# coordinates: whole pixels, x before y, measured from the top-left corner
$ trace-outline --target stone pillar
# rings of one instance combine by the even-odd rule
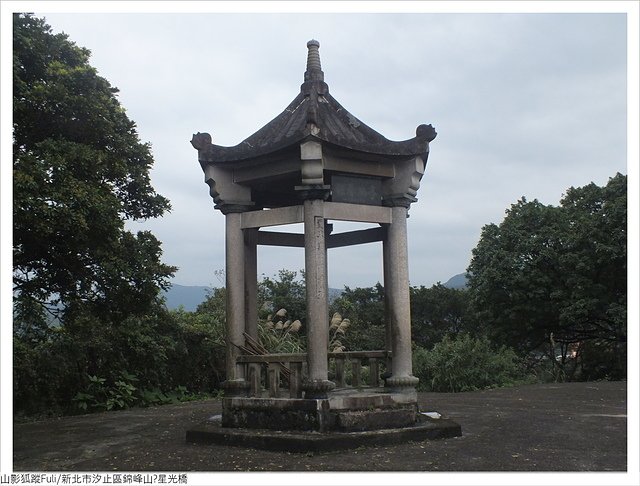
[[[328,380],[328,330],[329,324],[328,309],[325,222],[323,214],[323,207],[324,201],[320,199],[305,199],[304,204],[305,267],[306,298],[307,304],[307,345],[308,379],[302,386],[305,393],[305,398],[326,398],[327,392],[334,388],[335,384]]]
[[[257,272],[257,238],[258,228],[249,228],[244,230],[244,282],[245,328],[245,332],[257,341],[259,341],[258,330],[258,312],[257,295],[258,291]],[[260,386],[261,365],[257,363],[252,363],[247,365],[247,369],[249,385],[249,396],[259,396],[261,384]]]
[[[257,238],[258,228],[243,229],[244,235],[244,263],[245,315],[246,321],[245,330],[253,339],[258,339],[258,319],[257,296],[258,291],[257,276]]]
[[[388,317],[391,334],[392,355],[392,365],[391,376],[386,379],[386,386],[396,389],[415,387],[419,380],[412,375],[412,353],[408,262],[407,237],[407,226],[406,222],[408,207],[401,205],[392,206],[392,221],[388,228],[384,252],[385,264],[385,292],[387,292],[388,312]]]
[[[225,221],[226,297],[226,336],[227,340],[226,353],[226,380],[222,385],[227,396],[242,396],[246,395],[249,385],[245,378],[242,366],[236,366],[236,357],[241,353],[236,345],[244,345],[245,315],[245,250],[244,237],[241,225],[241,211],[226,211],[222,210],[225,214]]]
[[[384,235],[382,243],[383,251],[383,271],[384,293],[384,312],[385,334],[385,351],[390,353],[385,360],[386,369],[383,378],[385,379],[391,376],[392,366],[391,368],[392,357],[389,357],[393,351],[392,340],[391,317],[390,288],[390,275],[392,263],[392,259],[390,255],[388,240],[388,225],[383,225],[384,231]]]

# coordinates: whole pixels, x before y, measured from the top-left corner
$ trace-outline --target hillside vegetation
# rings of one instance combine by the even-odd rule
[[[148,174],[154,162],[149,144],[140,141],[135,125],[117,99],[117,90],[89,64],[90,51],[75,45],[65,34],[54,34],[44,20],[24,13],[13,15],[13,194],[14,248],[13,396],[15,414],[77,413],[158,404],[218,393],[224,375],[225,288],[212,289],[190,308],[169,309],[163,296],[176,269],[162,261],[162,243],[150,232],[133,233],[125,229],[125,221],[160,217],[171,208],[168,200],[154,191]],[[466,286],[449,284],[410,288],[414,352],[414,372],[424,390],[455,392],[533,381],[626,379],[627,303],[627,177],[616,173],[605,186],[570,187],[557,207],[522,198],[507,209],[503,222],[484,226],[466,274]],[[263,343],[271,351],[305,351],[307,330],[304,280],[295,271],[284,270],[259,282],[259,324]],[[379,283],[371,288],[345,288],[331,300],[331,349],[354,350],[385,349],[384,287]]]

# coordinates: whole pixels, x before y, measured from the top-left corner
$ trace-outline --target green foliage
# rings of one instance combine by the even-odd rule
[[[87,375],[88,380],[88,384],[84,392],[78,392],[73,399],[79,409],[83,411],[89,411],[89,410],[102,408],[103,404],[106,409],[105,386],[106,379],[91,375]]]
[[[138,403],[141,407],[145,407],[163,405],[172,403],[172,399],[165,393],[161,389],[157,388],[151,389],[144,389],[140,390]]]
[[[92,375],[88,375],[88,384],[85,391],[77,393],[73,399],[80,411],[105,411],[129,408],[136,400],[134,393],[138,390],[134,383],[138,380],[135,376],[123,371],[119,379],[110,384],[106,384],[107,379]]]
[[[269,314],[273,315],[280,309],[287,309],[290,315],[299,318],[305,325],[306,313],[306,297],[304,279],[304,273],[300,272],[303,280],[298,279],[298,272],[283,269],[278,272],[277,278],[264,277],[260,283],[259,281],[258,297],[260,304],[260,318],[265,319]]]
[[[418,346],[430,349],[445,336],[454,336],[460,333],[465,332],[476,334],[475,321],[472,314],[469,310],[468,293],[466,290],[445,288],[440,282],[429,288],[423,286],[410,288],[411,298],[412,339]]]
[[[120,408],[130,406],[139,387],[171,386],[170,361],[179,355],[180,330],[162,305],[159,295],[176,268],[161,263],[161,243],[147,231],[134,234],[125,229],[125,221],[158,217],[170,208],[169,201],[155,192],[148,177],[153,161],[149,144],[141,143],[135,127],[116,97],[117,91],[89,65],[89,51],[75,45],[63,34],[54,34],[45,21],[28,14],[13,15],[13,182],[14,384],[14,406],[17,413],[58,412],[69,411],[73,399],[89,407]],[[102,392],[98,382],[87,382],[87,376],[104,378]],[[140,379],[135,385],[125,369]]]
[[[384,288],[379,282],[375,287],[361,288],[345,288],[341,296],[334,301],[331,306],[332,315],[337,312],[340,316],[349,321],[349,330],[348,334],[340,336],[340,345],[346,350],[352,351],[363,350],[377,350],[384,349],[385,343],[384,298]]]
[[[627,351],[625,343],[618,343],[614,346],[610,341],[604,340],[598,340],[594,339],[584,343],[581,352],[580,362],[581,366],[581,378],[585,380],[620,380],[626,378],[626,371]]]
[[[412,340],[421,347],[430,348],[446,335],[454,335],[461,332],[470,332],[474,334],[481,334],[482,330],[478,329],[473,314],[469,312],[468,294],[465,290],[449,289],[439,283],[429,288],[423,286],[410,288],[412,329]],[[352,289],[346,286],[342,295],[331,304],[332,312],[337,312],[350,321],[350,332],[340,340],[342,345],[349,350],[367,350],[384,349],[385,343],[384,300],[384,287],[379,283],[373,287]]]
[[[46,314],[50,313],[64,321],[87,309],[101,316],[107,312],[117,319],[123,319],[130,314],[146,312],[175,269],[160,262],[160,244],[150,232],[140,232],[136,235],[124,230],[124,219],[136,220],[160,216],[171,207],[165,198],[155,193],[148,175],[153,162],[149,144],[140,143],[135,127],[116,98],[117,91],[89,65],[89,51],[78,47],[63,34],[54,35],[45,21],[26,14],[14,14],[13,92],[13,151],[14,293],[18,320],[24,331],[47,326]]]
[[[420,380],[420,388],[425,391],[448,392],[460,392],[506,386],[510,386],[526,380],[526,375],[520,359],[512,349],[506,347],[494,348],[486,337],[474,338],[465,333],[454,337],[446,336],[429,351],[423,348],[415,347],[413,354],[413,372]]]
[[[145,316],[131,316],[121,322],[97,318],[90,313],[78,314],[74,320],[50,329],[45,339],[28,341],[23,336],[14,336],[14,407],[17,413],[33,414],[46,410],[56,413],[65,413],[72,410],[71,403],[78,392],[88,393],[86,375],[103,377],[109,386],[115,386],[116,381],[123,381],[139,388],[163,387],[167,389],[178,385],[173,363],[185,357],[180,345],[183,339],[181,330],[172,316],[164,307],[158,305]],[[127,401],[126,387],[121,385],[121,397],[113,397]],[[120,407],[119,401],[114,400],[113,407]],[[126,376],[136,376],[137,383]]]
[[[300,334],[303,325],[299,319],[293,320],[287,318],[287,310],[283,308],[278,310],[274,316],[268,315],[265,321],[258,324],[258,328],[260,343],[271,353],[300,353],[305,351],[305,340]]]
[[[563,277],[557,264],[558,250],[561,244],[558,226],[560,222],[558,208],[542,205],[537,201],[527,202],[524,198],[507,210],[507,216],[500,226],[492,224],[484,226],[479,244],[473,251],[473,258],[469,268],[469,292],[480,321],[487,322],[491,339],[504,344],[510,344],[526,351],[534,350],[547,342],[550,333],[559,329],[558,295],[556,291],[561,285]]]
[[[144,407],[189,401],[203,397],[203,395],[191,393],[183,386],[178,386],[166,393],[157,388],[149,389],[140,389],[134,384],[138,382],[137,376],[123,371],[119,379],[109,384],[106,379],[97,376],[87,375],[87,384],[84,390],[77,393],[73,399],[74,404],[80,412],[106,411],[131,408],[133,406],[140,406]]]
[[[560,257],[561,268],[566,272],[566,298],[560,314],[560,322],[566,335],[576,337],[583,341],[593,340],[610,343],[609,348],[614,349],[618,343],[626,343],[627,261],[627,177],[617,173],[603,188],[592,183],[580,188],[570,188],[561,202],[566,218],[567,230],[565,248]]]
[[[176,344],[176,352],[171,359],[172,365],[170,374],[173,378],[173,384],[177,386],[182,385],[195,392],[204,393],[212,393],[224,379],[225,335],[225,289],[215,288],[204,301],[200,304],[195,312],[188,312],[182,309],[171,311],[171,316],[177,326],[178,338]]]
[[[203,302],[198,305],[195,312],[197,314],[204,315],[223,326],[226,318],[226,290],[223,286],[222,288],[215,288],[210,291]]]
[[[540,350],[547,353],[554,364],[557,349],[554,343],[565,351],[570,344],[585,346],[590,342],[598,342],[600,347],[610,348],[608,354],[621,354],[620,349],[626,347],[626,176],[617,173],[604,188],[592,184],[579,188],[570,188],[558,207],[543,205],[537,201],[527,202],[524,198],[513,205],[500,225],[491,224],[484,227],[469,268],[469,292],[477,320],[486,324],[486,330],[493,341],[511,346],[524,353]],[[625,376],[624,360],[604,360],[614,367],[606,373],[611,376]],[[598,363],[588,363],[590,359],[599,360],[598,353],[581,355],[581,366],[591,369],[599,368]]]

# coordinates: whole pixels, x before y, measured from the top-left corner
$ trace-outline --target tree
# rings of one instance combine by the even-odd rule
[[[561,245],[559,225],[560,214],[558,208],[543,205],[536,200],[528,202],[523,198],[506,211],[505,220],[500,225],[488,224],[482,230],[480,241],[472,253],[472,259],[469,268],[469,290],[472,304],[477,312],[478,320],[484,323],[492,340],[500,344],[510,345],[525,352],[531,351],[548,342],[550,333],[559,331],[559,307],[564,288],[564,278],[558,265],[558,259]]]
[[[278,272],[277,278],[272,278],[264,276],[259,285],[260,318],[264,319],[270,314],[274,314],[282,308],[286,309],[288,318],[301,320],[304,324],[306,321],[306,294],[304,281],[298,279],[298,272],[283,269]]]
[[[167,288],[175,267],[161,263],[161,243],[148,231],[133,233],[125,229],[125,221],[158,217],[170,209],[168,200],[154,191],[148,174],[153,162],[150,146],[140,141],[135,127],[116,97],[118,91],[89,64],[90,51],[75,45],[65,34],[54,34],[44,20],[25,13],[13,15],[13,90],[14,353],[14,396],[16,409],[34,410],[65,406],[86,381],[87,373],[95,373],[113,382],[125,373],[136,373],[141,384],[158,385],[175,345],[175,325],[161,303],[160,290]]]
[[[447,288],[439,282],[429,288],[423,286],[410,288],[411,300],[412,339],[417,345],[429,349],[442,340],[446,336],[454,336],[463,332],[469,332],[474,331],[472,317],[468,310],[468,294],[466,290]]]
[[[217,388],[224,379],[225,368],[224,364],[225,356],[225,300],[226,292],[224,288],[213,288],[202,303],[198,305],[195,312],[188,312],[183,309],[173,310],[171,314],[177,325],[180,337],[170,372],[175,384],[187,387],[190,391],[205,392],[210,392]]]
[[[14,106],[13,142],[14,218],[14,289],[17,321],[28,327],[45,324],[47,314],[68,318],[88,307],[101,314],[107,313],[119,321],[134,313],[144,313],[155,300],[160,288],[165,288],[175,268],[162,264],[160,242],[149,232],[132,233],[124,229],[125,220],[138,220],[160,216],[170,208],[168,200],[156,193],[150,183],[149,172],[153,162],[149,144],[140,143],[135,124],[128,117],[116,97],[117,91],[89,65],[89,50],[78,47],[63,34],[54,34],[45,21],[28,14],[14,14],[13,56]]]
[[[378,282],[374,287],[360,288],[353,288],[345,287],[343,293],[332,303],[330,315],[338,311],[342,316],[350,321],[349,329],[345,336],[340,338],[341,343],[350,351],[363,350],[380,350],[385,348],[384,287]]]
[[[592,183],[580,188],[570,188],[561,202],[563,209],[566,213],[568,232],[565,250],[560,263],[567,273],[567,305],[563,307],[560,317],[560,322],[565,331],[560,338],[570,342],[578,342],[582,345],[576,350],[582,355],[582,374],[593,379],[602,377],[621,378],[626,375],[626,352],[627,332],[626,328],[627,288],[627,177],[617,173],[603,188]]]
[[[580,349],[596,346],[605,350],[605,354],[622,354],[626,338],[626,176],[617,173],[604,188],[591,184],[581,188],[570,188],[559,206],[545,206],[536,200],[528,202],[523,198],[507,210],[505,220],[499,225],[491,224],[484,227],[469,268],[469,290],[473,307],[495,342],[512,346],[525,353],[538,349],[546,349],[555,363],[557,345],[563,358],[571,345]],[[625,363],[621,357],[616,369],[608,368],[608,376],[623,376]],[[597,359],[597,353],[591,353],[591,359]]]

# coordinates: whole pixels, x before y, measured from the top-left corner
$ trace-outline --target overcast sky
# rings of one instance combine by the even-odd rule
[[[55,32],[65,31],[75,43],[92,50],[91,64],[120,91],[119,99],[137,125],[142,142],[151,142],[155,163],[151,181],[158,192],[171,200],[172,212],[160,219],[130,226],[131,230],[150,229],[163,242],[164,262],[180,267],[173,282],[185,285],[222,285],[213,272],[224,267],[224,216],[214,209],[196,155],[189,142],[194,132],[210,132],[216,145],[236,145],[279,114],[299,92],[305,68],[308,39],[319,39],[322,67],[332,95],[355,116],[391,140],[412,138],[419,123],[433,124],[438,132],[409,222],[409,259],[411,284],[429,286],[466,270],[483,225],[502,221],[505,209],[522,197],[556,205],[568,187],[595,183],[603,186],[616,172],[627,173],[626,146],[626,15],[610,13],[591,14],[339,13],[230,14],[224,13],[60,13],[44,10],[35,13],[45,17]],[[329,251],[329,286],[371,286],[382,279],[381,243]],[[297,271],[305,266],[302,249],[259,248],[259,273],[272,277],[281,267]],[[342,223],[336,230],[352,228]]]

